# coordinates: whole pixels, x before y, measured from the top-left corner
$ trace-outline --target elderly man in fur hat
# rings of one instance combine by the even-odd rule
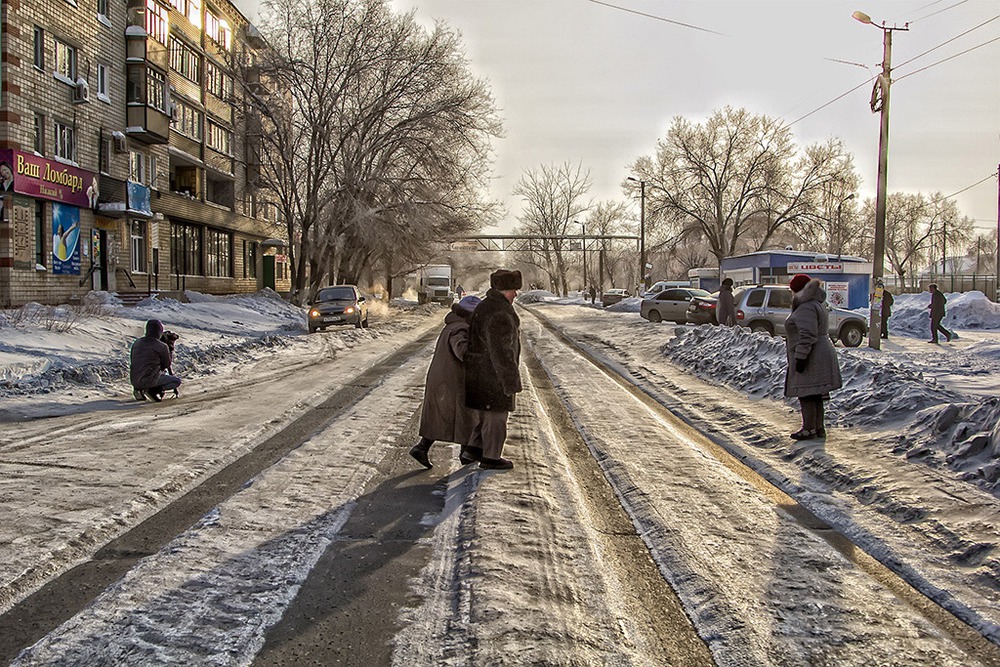
[[[513,468],[513,462],[501,457],[507,433],[508,415],[515,407],[515,394],[523,390],[519,374],[520,343],[519,338],[519,319],[512,304],[517,292],[523,286],[521,272],[499,269],[490,276],[490,288],[482,302],[476,307],[469,325],[469,340],[466,355],[465,398],[466,406],[474,411],[472,433],[464,452],[473,457],[479,457],[480,469],[508,470]]]

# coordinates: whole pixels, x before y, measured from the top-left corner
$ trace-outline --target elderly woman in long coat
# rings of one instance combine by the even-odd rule
[[[465,377],[464,358],[468,347],[469,333],[469,321],[475,308],[482,301],[479,297],[470,295],[453,305],[445,318],[445,325],[438,338],[432,360],[427,375],[419,432],[421,439],[409,452],[420,464],[429,469],[433,467],[428,456],[432,444],[438,440],[458,443],[464,446],[469,440],[473,426],[474,413],[465,404]]]
[[[820,281],[803,274],[797,274],[791,279],[789,286],[793,292],[792,311],[785,323],[787,360],[788,364],[785,381],[785,396],[799,398],[802,416],[802,429],[791,434],[791,438],[798,440],[826,437],[824,420],[825,407],[823,401],[828,400],[830,392],[843,386],[837,353],[829,336],[828,312],[825,306],[826,293],[821,287]]]
[[[716,317],[718,324],[726,326],[736,326],[737,322],[733,291],[733,280],[730,278],[725,278],[722,282],[720,287],[719,296],[717,300]]]

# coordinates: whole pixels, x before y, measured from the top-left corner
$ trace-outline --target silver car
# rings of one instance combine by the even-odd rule
[[[697,296],[707,296],[711,295],[706,290],[695,288],[667,288],[650,297],[644,298],[640,306],[640,316],[652,322],[659,322],[665,320],[673,321],[678,324],[685,324],[687,320],[687,313],[692,297]]]
[[[792,293],[788,286],[775,284],[740,287],[733,293],[738,325],[748,327],[751,331],[766,332],[771,335],[785,335],[784,322],[791,313]],[[839,340],[847,347],[856,347],[860,345],[869,330],[865,318],[853,312],[838,308],[834,308],[826,304],[829,311],[829,335],[834,341]]]

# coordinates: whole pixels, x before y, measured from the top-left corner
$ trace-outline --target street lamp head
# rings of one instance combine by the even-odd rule
[[[872,24],[871,18],[866,14],[860,11],[855,11],[852,15],[853,18],[858,21],[865,24]]]

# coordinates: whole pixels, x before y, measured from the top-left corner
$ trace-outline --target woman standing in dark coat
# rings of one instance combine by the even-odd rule
[[[792,439],[800,440],[827,436],[824,423],[825,402],[830,392],[843,386],[837,354],[829,335],[828,313],[824,303],[826,295],[818,279],[812,279],[804,274],[797,274],[788,283],[793,293],[792,311],[785,323],[787,360],[788,364],[785,381],[785,396],[799,398],[802,416],[802,429],[791,434]]]
[[[716,319],[718,324],[726,326],[734,326],[737,324],[736,319],[736,312],[733,294],[733,279],[727,278],[722,281],[717,302],[716,315]]]
[[[433,467],[428,457],[429,449],[436,440],[459,443],[464,446],[468,441],[473,427],[473,413],[465,405],[465,376],[464,359],[468,346],[469,321],[481,298],[469,295],[453,306],[445,318],[445,327],[439,335],[432,360],[428,370],[419,431],[421,439],[408,453],[428,470]],[[462,458],[465,464],[473,461]]]

